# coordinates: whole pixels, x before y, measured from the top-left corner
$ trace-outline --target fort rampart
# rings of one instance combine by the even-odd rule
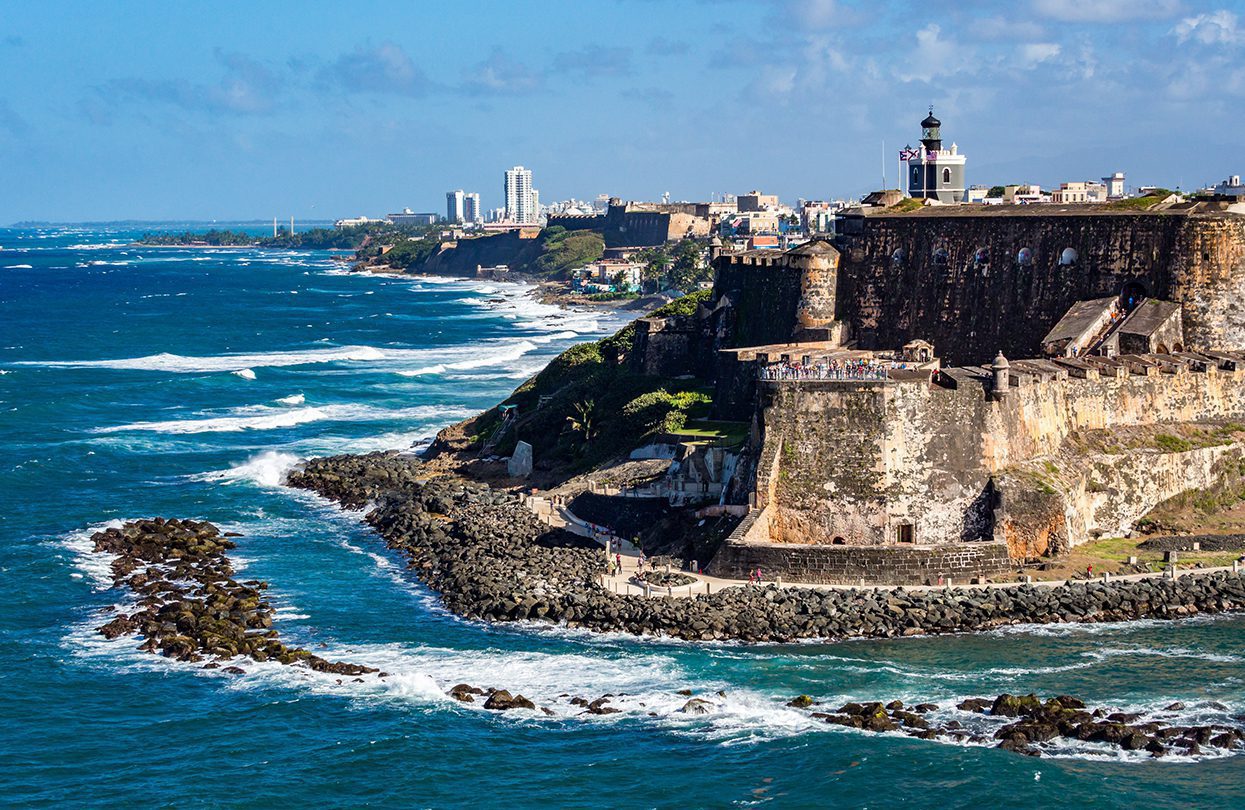
[[[1041,205],[1041,211],[1010,206],[1000,212],[988,207],[933,209],[902,214],[878,213],[844,221],[836,245],[843,252],[838,274],[837,311],[864,348],[893,348],[917,337],[934,343],[947,363],[981,363],[1000,350],[1009,357],[1039,356],[1041,337],[1076,301],[1116,295],[1130,287],[1141,294],[1182,303],[1186,336],[1191,345],[1245,348],[1245,246],[1245,217],[1230,213],[1124,212],[1082,206],[1072,211]]]

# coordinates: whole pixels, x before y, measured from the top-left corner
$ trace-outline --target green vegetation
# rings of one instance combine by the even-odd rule
[[[886,212],[902,213],[917,210],[924,208],[924,203],[920,198],[908,197],[889,207]]]
[[[685,239],[676,243],[664,245],[639,251],[635,256],[636,261],[646,263],[642,275],[646,291],[656,292],[668,289],[677,289],[685,292],[693,290],[702,282],[712,281],[712,267],[707,263],[706,249],[702,243],[692,239]]]
[[[147,232],[139,240],[140,244],[155,246],[201,244],[212,246],[251,246],[286,249],[357,250],[377,240],[392,244],[424,235],[438,226],[397,226],[382,222],[343,228],[314,228],[292,234],[282,225],[276,236],[254,235],[240,231],[211,229],[205,232],[187,231],[179,233],[167,233]]]
[[[541,250],[540,255],[527,264],[512,265],[512,269],[558,279],[567,278],[571,270],[581,267],[598,260],[604,255],[604,243],[602,235],[594,231],[568,231],[560,226],[554,226],[543,230],[539,239]]]
[[[1002,198],[1005,193],[1005,187],[1000,185],[990,187],[986,195],[987,198]]]
[[[1154,441],[1155,445],[1160,449],[1166,452],[1185,452],[1193,449],[1195,445],[1186,438],[1165,433],[1155,434]]]
[[[615,292],[597,293],[586,296],[589,301],[600,302],[606,302],[624,300],[631,300],[639,298],[639,293],[634,292],[616,291]]]
[[[518,423],[495,450],[503,455],[511,451],[517,439],[531,442],[538,460],[572,472],[588,469],[611,457],[630,451],[655,434],[684,429],[689,420],[707,416],[710,397],[697,379],[673,380],[636,373],[628,358],[635,327],[631,324],[612,337],[568,348],[540,372],[517,389],[503,404],[517,405]],[[665,317],[690,311],[708,296],[708,291],[680,299],[654,312]],[[470,429],[478,437],[491,435],[501,417],[496,407],[482,415]]]
[[[731,447],[741,445],[746,441],[749,431],[749,423],[705,420],[689,420],[684,427],[669,432],[679,436],[685,436],[691,439],[704,439],[724,446]]]
[[[1125,210],[1145,210],[1158,203],[1174,192],[1166,189],[1157,189],[1145,196],[1121,199],[1108,203],[1110,208]]]

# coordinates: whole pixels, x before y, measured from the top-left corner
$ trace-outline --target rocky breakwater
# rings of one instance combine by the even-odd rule
[[[612,594],[598,583],[605,566],[604,554],[582,539],[540,523],[515,497],[478,484],[451,479],[425,480],[418,459],[391,453],[313,459],[289,476],[288,484],[318,492],[352,509],[372,505],[366,517],[392,547],[406,553],[417,576],[440,593],[447,607],[461,615],[492,620],[542,620],[595,630],[665,635],[694,640],[786,641],[803,638],[887,637],[973,631],[1026,623],[1097,622],[1177,618],[1245,609],[1245,577],[1229,572],[1181,576],[1177,579],[1075,583],[1058,587],[1020,585],[1012,587],[912,590],[733,587],[691,598],[667,598]]]
[[[139,649],[186,662],[210,661],[204,666],[214,668],[243,656],[258,662],[271,661],[307,667],[318,672],[347,676],[377,673],[376,669],[355,664],[328,661],[306,650],[283,644],[272,626],[274,609],[262,596],[268,584],[254,580],[237,582],[227,552],[236,545],[209,522],[157,518],[127,523],[119,528],[110,528],[92,535],[95,552],[116,555],[111,566],[114,587],[129,589],[138,600],[134,608],[121,612],[97,630],[109,640],[137,634],[144,639]],[[225,670],[243,672],[233,664]]]
[[[932,702],[906,706],[900,701],[848,703],[832,711],[817,710],[818,702],[803,694],[787,704],[794,708],[812,708],[812,716],[828,723],[873,732],[901,733],[923,739],[992,746],[1032,756],[1048,754],[1123,751],[1132,751],[1151,756],[1239,753],[1245,748],[1245,717],[1227,717],[1225,705],[1209,702],[1198,709],[1223,716],[1221,722],[1186,725],[1179,720],[1189,707],[1177,702],[1155,712],[1126,712],[1102,708],[1088,709],[1084,701],[1066,695],[1043,700],[1032,694],[1021,696],[1003,694],[993,698],[970,698],[945,711]]]

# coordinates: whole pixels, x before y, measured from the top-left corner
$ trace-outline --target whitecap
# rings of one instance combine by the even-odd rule
[[[255,380],[257,377],[255,371],[249,368],[245,368],[231,372],[237,376],[247,380]]]
[[[301,393],[293,395],[280,398],[276,400],[279,403],[286,405],[301,405],[305,404],[305,395]]]
[[[288,453],[269,450],[259,454],[227,470],[214,471],[190,476],[191,480],[227,483],[238,483],[242,482],[253,483],[266,488],[281,487],[287,473],[301,461],[301,457]]]
[[[32,265],[28,264],[17,264],[13,265],[8,265],[5,269],[32,269]]]

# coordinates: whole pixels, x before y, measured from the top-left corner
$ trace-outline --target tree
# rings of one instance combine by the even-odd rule
[[[990,188],[986,196],[989,198],[1000,198],[1004,196],[1005,190],[1003,186],[996,185]]]
[[[644,264],[641,274],[642,279],[650,291],[658,291],[668,285],[668,274],[672,259],[666,250],[666,245],[658,247],[645,249],[637,252],[635,256],[636,261]]]
[[[591,440],[597,431],[596,418],[596,406],[594,400],[589,399],[576,402],[572,407],[572,415],[568,416],[567,420],[570,424],[572,430],[580,434],[583,439],[583,447],[585,452],[589,449]]]
[[[685,292],[693,291],[700,282],[708,280],[711,276],[711,272],[705,260],[705,251],[702,245],[694,240],[684,239],[674,249],[671,268],[669,273],[670,285]]]

